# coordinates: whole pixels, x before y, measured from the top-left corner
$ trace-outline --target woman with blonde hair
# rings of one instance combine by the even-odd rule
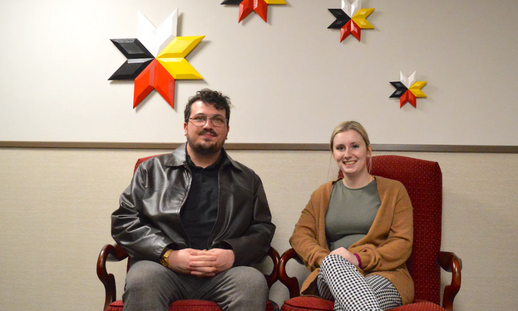
[[[343,178],[324,184],[314,191],[299,220],[290,239],[290,243],[311,273],[302,286],[302,294],[317,295],[335,302],[335,310],[386,310],[412,302],[414,297],[413,282],[407,268],[406,263],[412,251],[413,227],[412,206],[407,191],[400,182],[369,174],[369,169],[372,150],[367,133],[361,124],[355,121],[346,121],[337,126],[331,135],[330,146],[332,156],[343,174]]]

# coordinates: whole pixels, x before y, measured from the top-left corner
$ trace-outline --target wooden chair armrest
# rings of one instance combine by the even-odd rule
[[[265,276],[269,289],[278,279],[278,267],[280,259],[280,256],[278,252],[272,247],[270,247],[270,248],[267,255],[272,259],[273,265],[272,271],[269,275],[265,274]]]
[[[128,257],[128,255],[123,248],[116,244],[113,245],[107,244],[101,250],[98,257],[97,264],[97,273],[98,277],[103,284],[105,288],[105,299],[104,310],[106,310],[110,303],[116,300],[116,286],[115,279],[114,275],[107,272],[106,265],[106,261],[121,261]]]
[[[449,311],[452,311],[453,307],[453,301],[455,297],[460,290],[461,284],[461,278],[462,260],[452,252],[445,252],[441,251],[439,254],[439,264],[444,270],[452,273],[452,277],[450,285],[445,286],[444,290],[442,307]]]
[[[293,248],[290,248],[282,254],[279,264],[279,278],[281,282],[288,288],[289,292],[290,298],[300,296],[300,289],[297,277],[290,277],[287,275],[286,268],[287,262],[291,259],[295,259],[299,257]]]

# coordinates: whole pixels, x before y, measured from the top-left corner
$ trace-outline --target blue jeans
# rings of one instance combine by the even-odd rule
[[[177,300],[188,299],[196,299],[214,301],[225,311],[250,310],[265,311],[269,290],[264,275],[255,268],[242,266],[232,268],[213,277],[199,277],[177,273],[155,262],[143,260],[134,263],[128,272],[126,279],[125,291],[123,295],[124,311],[167,311],[170,304]]]

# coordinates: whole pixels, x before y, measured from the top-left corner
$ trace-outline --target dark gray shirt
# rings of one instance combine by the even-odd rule
[[[368,232],[376,216],[381,204],[378,193],[376,180],[374,180],[363,188],[355,189],[350,189],[345,186],[342,181],[336,182],[333,187],[328,210],[326,214],[326,233],[329,246],[331,250],[343,247],[347,249],[353,244],[365,236]]]

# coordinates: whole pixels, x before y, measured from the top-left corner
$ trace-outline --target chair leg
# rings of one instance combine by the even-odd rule
[[[278,304],[271,300],[268,300],[266,308],[266,311],[278,311],[280,310]]]

